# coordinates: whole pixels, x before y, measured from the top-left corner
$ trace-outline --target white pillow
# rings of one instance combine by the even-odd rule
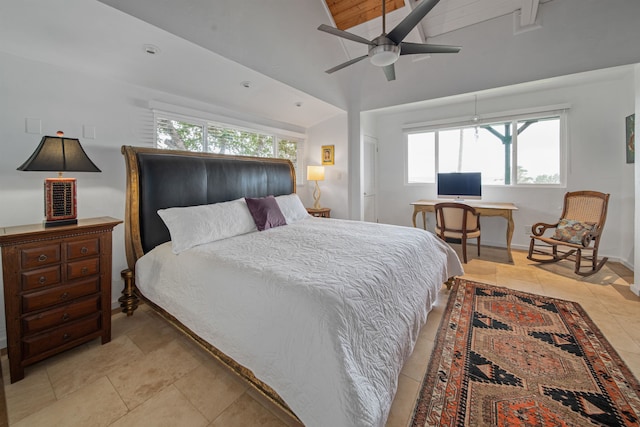
[[[251,232],[258,230],[243,198],[234,201],[187,207],[178,207],[158,210],[159,215],[166,225],[170,232],[172,244],[172,251],[176,254],[195,246]]]
[[[278,204],[280,209],[284,216],[287,224],[291,224],[298,221],[310,217],[306,209],[302,203],[299,197],[296,193],[290,193],[292,194],[278,196],[275,198]]]

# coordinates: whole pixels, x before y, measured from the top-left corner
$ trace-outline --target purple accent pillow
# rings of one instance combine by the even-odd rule
[[[287,225],[285,218],[276,200],[273,196],[268,196],[263,198],[245,198],[247,206],[253,218],[258,230],[261,231],[280,226]]]

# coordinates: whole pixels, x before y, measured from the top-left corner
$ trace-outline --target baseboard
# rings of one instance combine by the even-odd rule
[[[634,266],[627,261],[617,257],[605,254],[599,253],[598,256],[599,260],[601,258],[607,257],[609,261],[619,263],[634,272]],[[519,250],[527,252],[529,251],[529,245],[511,245],[512,250]],[[506,248],[506,246],[504,243],[500,244],[487,243],[486,247],[487,246],[499,247]],[[486,246],[484,242],[482,242],[482,246]]]
[[[631,292],[640,297],[640,284],[636,283],[634,283],[630,285],[630,288]]]

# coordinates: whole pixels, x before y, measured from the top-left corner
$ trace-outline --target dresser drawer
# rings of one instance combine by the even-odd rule
[[[67,279],[71,280],[83,277],[94,275],[99,273],[99,258],[94,258],[81,260],[67,263]]]
[[[45,245],[35,248],[26,248],[21,250],[21,268],[24,270],[57,263],[61,261],[60,244],[51,244],[49,245]]]
[[[53,285],[60,283],[61,277],[61,269],[60,265],[53,266],[29,271],[21,273],[22,290],[26,291]]]
[[[57,328],[55,330],[23,338],[22,342],[23,356],[25,360],[29,358],[72,342],[101,329],[101,317],[100,312],[69,325]]]
[[[72,322],[81,318],[100,311],[100,296],[97,295],[57,308],[49,310],[25,317],[22,321],[22,334],[27,335],[63,324]]]
[[[99,238],[93,239],[74,242],[69,242],[67,245],[67,259],[70,260],[97,255],[100,251],[99,244]]]
[[[99,276],[71,284],[34,292],[22,296],[22,307],[23,313],[26,313],[60,304],[71,300],[98,292],[100,288],[99,283]]]

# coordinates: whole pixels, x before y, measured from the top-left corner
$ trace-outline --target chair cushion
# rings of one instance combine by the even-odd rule
[[[463,233],[461,232],[445,231],[444,235],[446,236],[444,237],[450,238],[461,239],[463,235]],[[478,230],[479,231],[469,232],[467,234],[467,238],[477,238],[482,233]],[[440,235],[441,231],[440,227],[436,226],[436,234]]]
[[[560,219],[559,223],[553,236],[553,239],[574,244],[582,244],[583,237],[594,230],[595,224],[569,219]]]

